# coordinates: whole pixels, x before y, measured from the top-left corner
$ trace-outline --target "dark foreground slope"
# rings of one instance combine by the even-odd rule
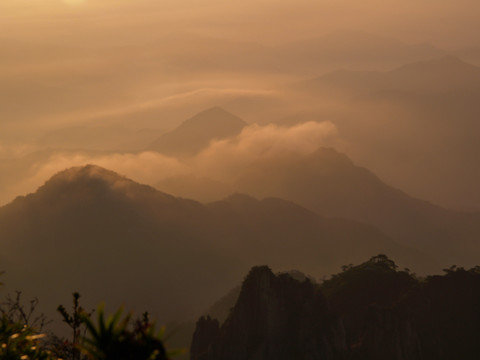
[[[4,281],[10,290],[19,289],[39,298],[44,306],[53,311],[59,302],[67,303],[72,290],[87,294],[93,303],[103,300],[112,305],[123,303],[128,307],[140,311],[147,309],[165,320],[193,319],[241,279],[243,273],[257,263],[269,263],[278,271],[301,267],[310,273],[321,275],[334,273],[342,264],[361,261],[373,253],[386,252],[403,260],[404,266],[430,268],[435,267],[423,254],[396,244],[383,234],[373,228],[345,220],[332,220],[321,217],[293,203],[277,199],[256,200],[240,194],[210,205],[171,196],[144,185],[140,185],[113,172],[94,166],[68,169],[53,177],[34,194],[18,198],[12,203],[0,209],[0,269],[7,271]]]
[[[433,276],[420,280],[406,271],[397,271],[394,263],[385,256],[379,255],[356,267],[346,267],[344,271],[318,286],[308,281],[297,281],[285,274],[276,276],[266,267],[253,268],[245,280],[238,301],[221,327],[217,320],[203,317],[198,321],[191,349],[191,360],[258,359],[265,360],[300,359],[407,360],[478,359],[480,355],[478,344],[480,340],[480,273],[478,268],[468,270],[451,268],[444,276]]]

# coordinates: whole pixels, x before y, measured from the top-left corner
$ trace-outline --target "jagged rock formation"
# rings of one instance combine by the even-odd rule
[[[191,360],[204,360],[229,359],[233,360],[260,359],[270,360],[295,359],[317,359],[330,358],[341,359],[346,358],[347,350],[344,331],[341,322],[329,309],[326,300],[317,287],[309,281],[300,282],[285,273],[276,277],[267,266],[253,268],[244,282],[237,304],[229,317],[219,330],[217,321],[202,317],[198,322],[193,341]],[[198,345],[203,340],[203,346]]]
[[[191,360],[226,360],[313,359],[330,360],[344,359],[359,360],[446,360],[454,359],[471,360],[480,358],[480,267],[469,270],[452,268],[446,270],[446,275],[419,279],[407,270],[399,271],[393,261],[381,254],[358,266],[345,266],[343,272],[317,286],[308,281],[298,281],[285,274],[276,276],[266,267],[255,267],[249,274],[244,282],[239,299],[224,324],[220,327],[218,321],[210,318],[202,318],[198,321],[191,351]]]
[[[202,316],[197,322],[191,346],[191,353],[195,355],[195,360],[208,360],[208,353],[210,344],[218,337],[219,333],[219,321],[208,316]]]

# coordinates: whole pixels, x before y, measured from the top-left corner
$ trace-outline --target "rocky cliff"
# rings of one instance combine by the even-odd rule
[[[453,267],[445,270],[445,275],[418,278],[407,269],[400,271],[392,260],[383,255],[379,255],[360,265],[344,267],[343,272],[333,276],[320,285],[313,284],[310,280],[299,281],[286,274],[276,275],[266,266],[253,268],[244,281],[238,300],[223,325],[214,319],[203,317],[198,321],[191,350],[191,360],[280,360],[284,359],[333,360],[421,360],[480,359],[480,267],[467,270]]]
[[[302,282],[295,280],[288,274],[275,276],[267,266],[253,268],[245,279],[237,304],[223,325],[219,329],[216,320],[201,318],[197,324],[197,330],[194,335],[191,360],[212,360],[223,359],[238,360],[257,359],[273,360],[346,358],[347,350],[344,330],[339,318],[330,310],[326,300],[319,288],[308,280]],[[203,347],[197,344],[204,340]]]

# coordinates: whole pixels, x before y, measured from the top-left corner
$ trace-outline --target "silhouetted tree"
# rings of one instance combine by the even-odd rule
[[[66,343],[64,351],[70,354],[71,360],[76,360],[80,359],[81,352],[80,354],[79,342],[81,338],[81,332],[83,324],[83,318],[86,313],[89,317],[91,313],[87,314],[83,308],[79,305],[80,294],[77,292],[73,292],[73,307],[72,312],[70,315],[62,304],[57,307],[57,311],[62,315],[64,321],[72,330],[72,339],[71,343]]]

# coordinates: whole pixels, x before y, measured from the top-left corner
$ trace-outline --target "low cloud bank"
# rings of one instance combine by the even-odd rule
[[[215,179],[226,181],[233,180],[251,164],[257,160],[277,157],[285,154],[294,153],[306,155],[323,146],[331,145],[337,133],[336,127],[330,122],[309,122],[289,127],[284,127],[271,124],[266,126],[252,125],[247,127],[236,137],[214,142],[194,159],[195,171],[202,176],[211,177]]]
[[[22,176],[14,173],[17,169],[6,170],[10,177],[10,182],[6,181],[0,194],[0,204],[5,204],[17,196],[33,192],[54,174],[67,168],[89,164],[93,164],[109,169],[126,176],[138,182],[154,186],[166,179],[185,176],[208,178],[225,183],[231,183],[249,166],[257,160],[262,159],[277,158],[289,153],[306,154],[311,153],[321,146],[328,146],[336,139],[337,131],[334,125],[329,122],[309,122],[289,127],[273,125],[260,126],[256,125],[251,125],[245,128],[239,135],[229,139],[214,141],[199,154],[183,161],[154,152],[150,152],[119,154],[87,154],[83,152],[54,152],[45,159],[41,159],[31,164],[25,163]],[[0,147],[0,154],[4,149]]]

